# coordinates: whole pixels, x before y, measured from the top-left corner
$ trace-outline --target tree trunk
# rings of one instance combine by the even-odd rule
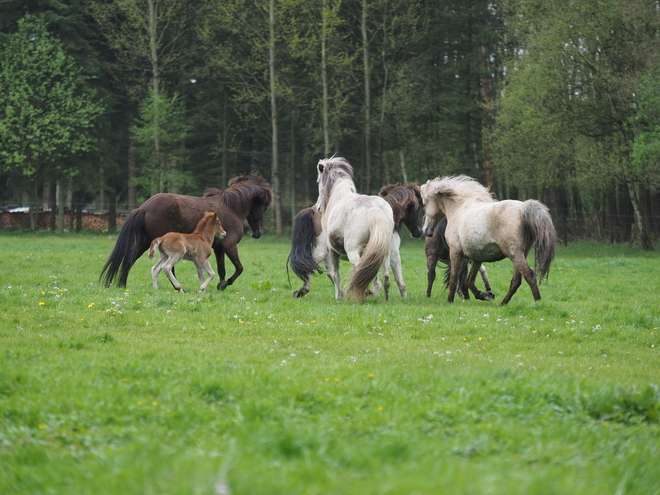
[[[99,194],[98,211],[101,212],[105,211],[106,197],[105,192],[106,194],[106,187],[104,173],[104,161],[103,157],[99,157]]]
[[[159,95],[159,70],[157,28],[158,30],[157,15],[157,6],[154,0],[148,0],[149,14],[150,55],[152,68],[153,110],[154,146],[154,150],[156,161],[156,170],[158,174],[158,189],[157,191],[152,188],[152,195],[158,192],[163,192],[165,184],[164,168],[162,162],[162,158],[160,155],[160,145],[159,124],[160,126],[159,111],[160,104]]]
[[[137,208],[137,163],[136,150],[132,131],[129,136],[128,158],[128,210],[131,211]]]
[[[65,205],[63,199],[63,189],[61,181],[58,180],[56,184],[56,199],[57,221],[57,232],[61,235],[64,231],[65,215]]]
[[[322,9],[321,51],[321,71],[323,99],[322,104],[322,112],[324,143],[324,158],[328,158],[330,154],[329,112],[328,80],[327,77],[327,16],[327,0],[323,0]]]
[[[73,230],[73,186],[72,179],[69,179],[67,186],[66,205],[69,212],[69,219],[68,228],[71,233]]]
[[[362,0],[361,32],[362,36],[363,60],[364,86],[364,112],[365,126],[364,130],[365,150],[365,172],[366,188],[367,194],[371,194],[371,137],[370,118],[371,106],[370,83],[370,74],[367,25],[367,13],[368,7],[367,0]]]
[[[55,183],[51,183],[50,188],[51,188],[50,201],[49,210],[50,208],[49,217],[49,230],[54,233],[56,229],[56,222],[58,203],[58,184],[56,181]]]
[[[630,198],[634,211],[635,224],[638,232],[642,250],[647,251],[652,250],[652,244],[647,231],[645,218],[640,204],[640,186],[639,182],[628,181],[627,185],[629,190]]]
[[[229,178],[228,163],[228,143],[229,131],[228,108],[228,98],[226,88],[223,92],[223,112],[222,119],[223,123],[222,138],[222,156],[221,160],[222,188],[226,187]]]
[[[116,218],[117,210],[116,205],[117,195],[116,191],[113,187],[109,192],[109,197],[108,220],[108,230],[110,233],[114,233],[117,227]]]
[[[278,148],[278,122],[277,113],[276,90],[275,57],[276,52],[275,39],[275,4],[274,0],[270,0],[269,5],[269,63],[270,85],[271,112],[272,132],[272,172],[271,185],[273,192],[274,200],[275,228],[277,236],[282,236],[282,231],[281,199],[280,190],[279,163]]]

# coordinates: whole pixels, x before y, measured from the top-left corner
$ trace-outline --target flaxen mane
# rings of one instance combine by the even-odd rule
[[[317,203],[320,211],[326,203],[336,182],[341,179],[349,179],[353,182],[354,176],[353,168],[345,158],[339,157],[332,157],[332,158],[320,160],[317,166],[319,173],[318,181],[321,187],[321,195]]]
[[[472,200],[487,202],[495,202],[494,194],[476,180],[470,177],[462,175],[448,177],[438,178],[428,181],[422,189],[424,200],[439,195],[445,195],[456,199],[460,198],[464,199],[469,198]]]

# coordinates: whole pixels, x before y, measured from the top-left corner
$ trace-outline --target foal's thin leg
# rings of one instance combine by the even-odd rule
[[[156,264],[152,267],[151,271],[152,277],[152,281],[154,289],[158,289],[158,285],[157,278],[161,270],[164,263],[167,259],[167,255],[160,251],[159,259]]]
[[[198,268],[198,272],[201,273],[200,280],[201,284],[200,288],[198,292],[203,293],[208,285],[215,276],[215,274],[211,267],[210,263],[207,259],[198,266],[196,262],[196,267]],[[202,269],[209,275],[207,279],[203,282],[204,273],[203,275]]]
[[[172,284],[175,289],[183,294],[185,292],[179,282],[174,275],[173,270],[173,266],[182,258],[175,259],[175,257],[170,257],[167,261],[163,266],[163,270]]]

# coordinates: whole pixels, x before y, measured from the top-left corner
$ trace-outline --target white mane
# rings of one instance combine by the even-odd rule
[[[430,199],[437,196],[444,195],[458,200],[470,198],[471,199],[486,202],[496,202],[494,195],[484,186],[480,184],[477,180],[465,175],[460,175],[456,176],[440,177],[428,181],[421,187],[422,191],[422,196],[425,204]]]

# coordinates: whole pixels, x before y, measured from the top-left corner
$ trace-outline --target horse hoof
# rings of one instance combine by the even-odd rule
[[[492,292],[491,291],[483,293],[484,299],[484,300],[489,301],[493,301],[495,298],[495,294]]]
[[[217,286],[217,290],[221,290],[219,291],[225,290],[228,285],[229,285],[227,281],[220,281]]]
[[[307,293],[309,291],[303,291],[305,290],[301,289],[294,292],[293,295],[294,298],[300,298],[304,297]]]

